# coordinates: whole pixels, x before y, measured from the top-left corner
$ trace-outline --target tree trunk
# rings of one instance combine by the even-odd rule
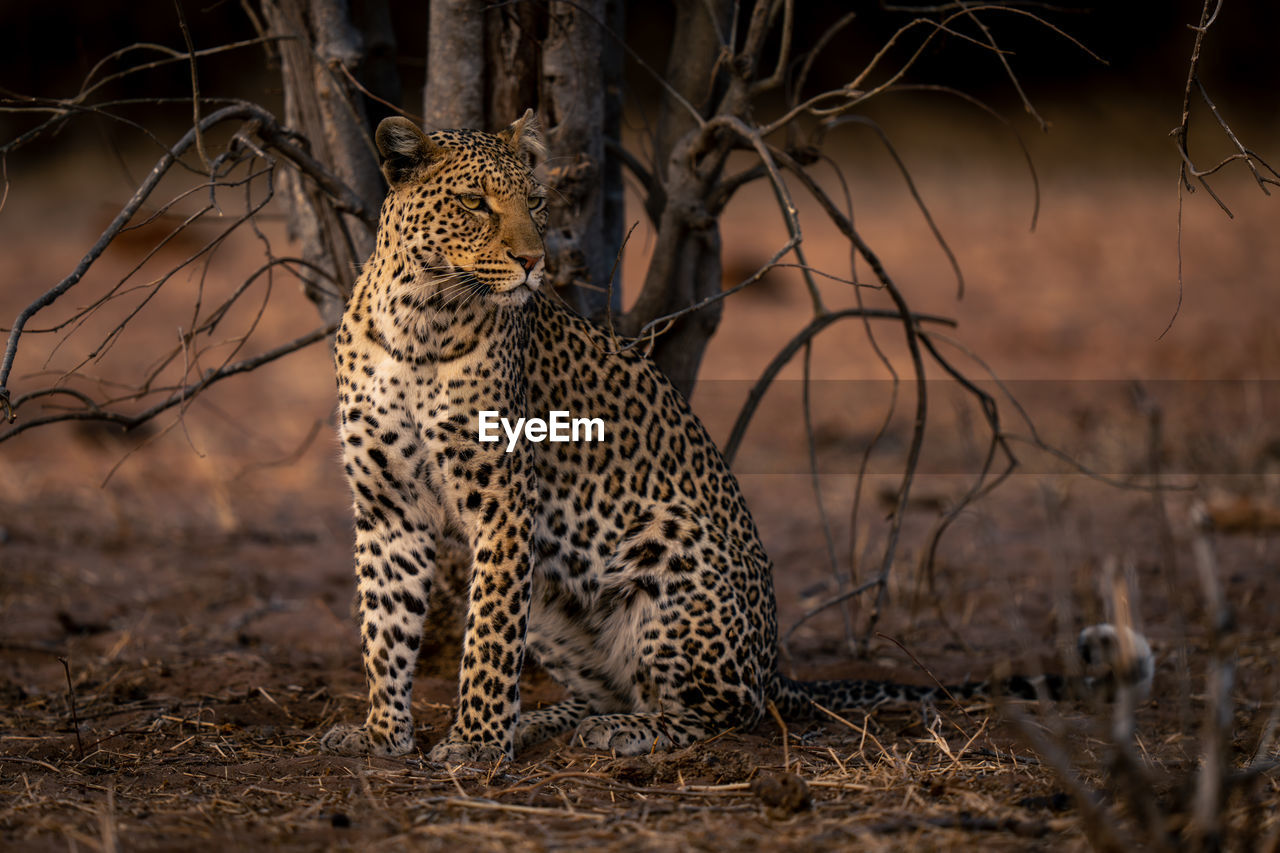
[[[602,320],[609,307],[609,276],[622,241],[623,187],[619,164],[605,156],[605,137],[617,138],[621,120],[622,52],[605,28],[619,34],[623,25],[621,0],[586,0],[578,2],[495,4],[486,19],[489,76],[488,128],[501,128],[534,106],[547,136],[548,163],[542,176],[554,189],[546,238],[548,279],[564,300],[589,319]],[[612,308],[620,310],[622,293],[617,285]]]
[[[549,7],[549,25],[542,52],[542,120],[547,133],[549,161],[546,178],[556,191],[551,197],[551,224],[545,236],[550,282],[570,304],[587,316],[602,316],[609,304],[609,275],[616,252],[607,232],[604,162],[605,97],[601,24],[606,18],[605,0],[582,0],[576,3],[552,2]]]
[[[612,296],[606,309],[616,314],[622,312],[622,288],[620,254],[626,228],[624,185],[621,159],[616,156],[607,156],[602,171],[603,220],[602,233],[604,253],[610,264],[610,270],[616,264],[617,272],[612,283]],[[604,101],[603,132],[605,141],[621,146],[625,54],[619,45],[612,43],[613,36],[605,35],[602,59]],[[625,32],[625,10],[623,0],[605,0],[606,25],[620,39]],[[591,317],[596,312],[588,312]]]
[[[486,121],[484,96],[486,72],[484,29],[484,4],[475,0],[430,0],[427,60],[427,77],[423,100],[423,116],[425,129],[468,128],[493,130]]]
[[[279,42],[286,126],[307,138],[312,156],[328,167],[375,210],[380,204],[384,188],[365,113],[363,97],[351,80],[360,76],[365,55],[365,40],[353,25],[346,0],[263,0],[262,7],[270,32],[283,37]],[[333,210],[319,189],[289,171],[284,171],[282,192],[290,208],[290,235],[301,242],[304,259],[329,275],[303,272],[307,293],[327,322],[338,321],[359,269],[374,247],[374,234],[361,222]],[[380,4],[366,0],[363,7],[370,9]]]
[[[719,179],[721,156],[693,144],[700,130],[686,102],[705,117],[715,108],[723,88],[715,72],[720,52],[720,32],[729,32],[732,5],[726,0],[710,0],[704,3],[677,3],[675,30],[665,78],[686,104],[664,89],[655,135],[654,188],[649,204],[659,234],[640,297],[618,325],[626,335],[639,335],[647,323],[716,295],[721,287],[721,245],[717,219],[709,212],[706,201]],[[679,319],[654,340],[652,358],[686,397],[692,392],[703,353],[722,316],[722,304],[717,302]]]
[[[487,76],[488,129],[497,129],[517,119],[530,107],[538,108],[542,43],[546,36],[547,19],[545,7],[535,3],[524,2],[512,4],[494,4],[485,20],[487,39],[487,65],[498,72]]]

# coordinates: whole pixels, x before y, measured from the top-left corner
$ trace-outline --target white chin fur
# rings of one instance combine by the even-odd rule
[[[530,287],[521,284],[510,290],[491,293],[489,299],[497,305],[508,306],[516,306],[524,304],[531,297],[533,292]]]

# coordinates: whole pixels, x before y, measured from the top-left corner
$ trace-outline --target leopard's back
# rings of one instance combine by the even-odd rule
[[[534,527],[534,610],[530,622],[530,648],[551,672],[574,691],[598,696],[600,710],[647,707],[680,679],[716,683],[717,704],[738,705],[754,722],[776,665],[776,621],[771,566],[738,483],[704,427],[683,397],[649,360],[547,296],[531,300],[531,346],[526,364],[530,414],[564,410],[574,416],[599,417],[605,424],[604,441],[531,444],[539,492]],[[700,630],[704,648],[682,661],[696,645],[688,640]],[[679,612],[697,626],[670,617]]]

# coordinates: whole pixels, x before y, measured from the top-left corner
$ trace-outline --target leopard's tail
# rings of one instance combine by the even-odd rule
[[[1040,699],[1097,698],[1113,701],[1120,686],[1128,687],[1136,700],[1141,701],[1149,694],[1154,672],[1154,657],[1146,637],[1126,627],[1100,623],[1085,629],[1079,636],[1077,649],[1081,659],[1078,674],[1014,675],[992,680],[969,681],[962,684],[925,686],[873,680],[835,680],[800,682],[775,673],[770,685],[768,695],[784,719],[806,719],[823,715],[815,706],[837,713],[873,709],[882,705],[937,705],[947,701],[996,696],[1032,700]]]
[[[796,720],[818,718],[824,716],[817,706],[838,714],[859,710],[868,711],[884,706],[942,705],[950,700],[961,701],[997,696],[1030,700],[1042,698],[1057,700],[1079,696],[1091,692],[1081,688],[1077,680],[1053,673],[1034,676],[1015,675],[1004,679],[969,681],[959,684],[929,686],[877,680],[844,680],[798,681],[775,674],[770,695],[783,719]]]

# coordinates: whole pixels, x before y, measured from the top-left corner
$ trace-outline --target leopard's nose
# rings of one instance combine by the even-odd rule
[[[509,252],[509,256],[514,260],[521,264],[526,273],[532,272],[536,265],[543,258],[543,253],[523,254],[517,255],[513,253]]]

